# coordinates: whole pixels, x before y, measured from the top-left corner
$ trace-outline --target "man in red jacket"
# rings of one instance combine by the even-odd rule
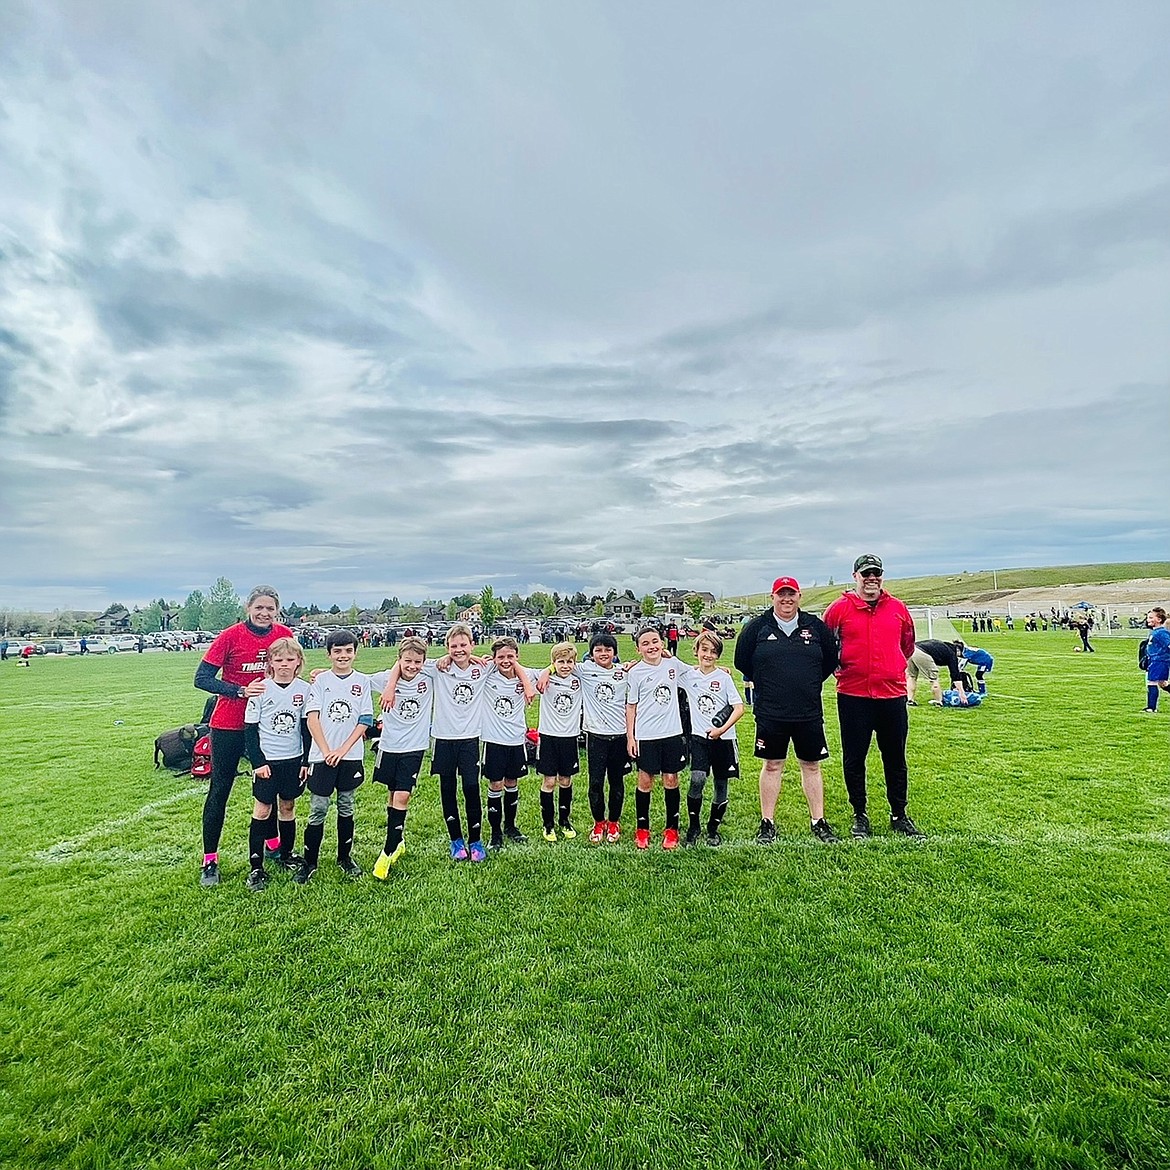
[[[908,723],[905,666],[915,649],[914,621],[905,605],[883,589],[883,562],[874,554],[863,554],[854,562],[855,587],[829,606],[822,618],[840,644],[840,664],[835,673],[844,777],[854,816],[851,831],[853,838],[868,838],[873,834],[867,813],[866,758],[875,733],[881,754],[891,815],[890,830],[914,838],[925,838],[906,811],[908,776],[906,749]]]

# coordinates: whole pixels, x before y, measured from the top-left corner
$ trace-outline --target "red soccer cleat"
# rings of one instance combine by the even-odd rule
[[[650,831],[647,829],[637,829],[635,835],[635,841],[636,847],[640,850],[645,850],[649,848],[650,840]]]
[[[589,839],[590,843],[597,845],[604,842],[606,834],[606,822],[596,822],[590,834]]]
[[[618,843],[621,838],[621,827],[619,821],[608,822],[607,843],[614,844]]]
[[[662,842],[662,848],[665,850],[673,850],[677,848],[679,844],[679,834],[677,829],[669,828],[664,831]]]

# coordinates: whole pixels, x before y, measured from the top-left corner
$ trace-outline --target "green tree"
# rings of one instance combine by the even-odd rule
[[[693,623],[697,626],[701,618],[704,607],[704,602],[701,596],[696,594],[686,599],[686,606]]]
[[[448,621],[456,621],[461,608],[467,608],[460,605],[457,599],[453,598],[446,606],[445,614]]]
[[[154,601],[144,608],[135,612],[131,619],[131,629],[137,633],[151,633],[160,631],[163,626],[163,604],[158,601]]]
[[[604,599],[606,603],[616,600],[618,595],[615,589],[611,587],[605,595]]]
[[[206,600],[202,590],[195,589],[189,594],[180,612],[178,620],[180,629],[194,631],[202,629],[205,615]]]
[[[644,617],[653,617],[655,613],[655,609],[656,603],[653,595],[645,595],[641,601],[641,615]]]
[[[360,610],[355,599],[351,604],[345,615],[347,625],[357,625]]]
[[[380,606],[379,611],[383,613],[387,613],[396,610],[401,606],[398,597],[390,597],[388,598],[383,598]]]
[[[605,606],[603,601],[599,599],[596,602],[593,607],[593,612],[596,617],[603,617],[605,610]]]
[[[341,615],[341,610],[338,604],[335,603],[331,606],[330,606],[327,612],[332,615]]]
[[[214,632],[220,631],[240,620],[243,615],[243,609],[241,600],[230,580],[221,576],[216,581],[207,594],[204,612],[204,628]]]
[[[542,603],[542,615],[546,617],[552,617],[557,611],[557,603],[555,599],[555,593],[552,597],[546,594]]]
[[[423,617],[423,611],[417,606],[413,604],[407,604],[402,609],[401,617],[406,624],[413,625],[421,621]]]
[[[493,588],[489,585],[483,587],[479,599],[482,623],[486,628],[495,623],[502,611],[502,605],[495,597]]]

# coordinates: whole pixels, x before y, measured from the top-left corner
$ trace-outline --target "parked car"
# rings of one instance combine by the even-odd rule
[[[113,636],[110,643],[115,651],[136,651],[138,644],[138,635],[132,634],[119,634]]]
[[[39,645],[38,652],[45,654],[64,654],[64,644],[62,640],[58,639],[44,639]]]
[[[87,637],[87,648],[90,653],[118,653],[118,648],[109,637],[101,635]]]
[[[81,652],[80,639],[65,639],[62,644],[62,649],[61,653],[72,656],[80,655]]]

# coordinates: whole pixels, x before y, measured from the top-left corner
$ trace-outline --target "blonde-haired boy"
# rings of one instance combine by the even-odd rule
[[[573,838],[577,835],[571,821],[572,778],[579,770],[578,736],[581,728],[582,684],[575,671],[577,652],[573,643],[561,642],[550,648],[550,671],[541,675],[543,685],[538,724],[539,741],[537,767],[542,777],[541,806],[544,838],[552,843],[557,840],[557,824],[564,838]],[[554,792],[558,793],[557,813],[554,817]]]
[[[382,728],[373,779],[387,788],[387,832],[384,847],[372,870],[376,880],[386,880],[391,866],[395,865],[405,852],[404,828],[409,804],[430,739],[435,685],[424,672],[427,659],[427,643],[415,636],[406,636],[398,646],[396,701],[382,712]],[[385,696],[391,671],[382,671],[371,676],[371,687]]]
[[[295,638],[281,637],[267,647],[264,692],[248,697],[244,718],[244,746],[253,770],[254,807],[249,832],[250,871],[246,884],[251,892],[262,890],[269,881],[264,866],[266,848],[270,858],[289,870],[299,867],[301,860],[293,851],[296,836],[295,801],[304,792],[310,736],[303,716],[310,685],[298,677],[304,663],[303,652]],[[278,810],[278,839],[266,840],[275,804]]]

